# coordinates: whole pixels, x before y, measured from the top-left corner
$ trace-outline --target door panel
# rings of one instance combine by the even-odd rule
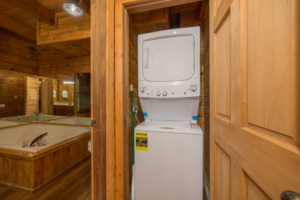
[[[230,200],[230,186],[231,178],[230,173],[231,163],[230,156],[218,145],[216,145],[216,168],[217,192],[217,197],[220,199],[226,200]]]
[[[42,109],[42,113],[46,115],[53,115],[54,112],[52,111],[54,110],[53,105],[53,80],[51,79],[45,79],[43,80],[42,81],[41,89],[42,97],[41,101]]]
[[[244,200],[251,199],[279,199],[282,192],[289,190],[300,193],[300,98],[299,94],[300,78],[299,62],[300,48],[299,36],[300,32],[300,2],[296,0],[210,0],[211,59],[210,80],[211,108],[210,109],[211,135],[211,199],[220,199]]]
[[[224,20],[222,24],[215,34],[216,50],[217,57],[216,58],[216,78],[217,76],[216,83],[216,93],[217,95],[216,100],[217,106],[216,110],[218,116],[224,118],[228,120],[230,119],[230,106],[231,108],[230,97],[230,52],[230,15],[227,15]]]

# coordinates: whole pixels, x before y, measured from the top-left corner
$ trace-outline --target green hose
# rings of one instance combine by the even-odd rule
[[[134,153],[135,149],[134,142],[134,122],[133,107],[133,87],[131,84],[131,93],[130,91],[131,95],[131,124],[132,140],[132,166],[134,166],[135,162],[135,157]],[[134,177],[134,170],[132,170],[132,180]],[[131,195],[130,199],[132,200],[132,196],[135,194],[131,194]],[[133,185],[132,183],[132,187],[134,187]]]
[[[132,165],[136,164],[135,163],[134,148],[134,122],[133,107],[133,88],[131,84],[131,124],[132,140]]]

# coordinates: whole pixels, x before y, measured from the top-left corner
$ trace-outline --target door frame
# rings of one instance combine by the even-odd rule
[[[129,147],[129,143],[124,136],[125,129],[124,124],[129,111],[127,99],[127,93],[129,85],[128,68],[129,14],[148,11],[158,9],[202,1],[204,0],[117,0],[113,1],[107,0],[91,0],[91,71],[92,93],[92,119],[96,121],[96,126],[92,128],[92,200],[128,199],[128,193],[130,186],[128,183],[130,178],[128,173],[125,173],[129,170],[126,164],[128,161],[125,149]]]

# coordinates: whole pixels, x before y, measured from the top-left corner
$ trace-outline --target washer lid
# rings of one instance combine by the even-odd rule
[[[142,64],[143,76],[147,81],[152,82],[158,82],[181,81],[188,80],[194,75],[195,71],[195,39],[193,35],[186,35],[182,36],[168,37],[149,40],[144,41],[142,47]]]
[[[201,135],[203,134],[202,130],[198,125],[194,125],[192,124],[188,121],[163,121],[147,120],[142,123],[138,125],[135,129],[135,131],[146,132],[157,132],[174,133],[183,134],[181,133],[188,134],[194,134]]]

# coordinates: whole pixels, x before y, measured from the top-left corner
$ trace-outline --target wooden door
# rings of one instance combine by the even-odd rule
[[[211,39],[210,52],[211,67],[210,71],[211,83],[210,93],[211,153],[211,199],[230,200],[251,199],[255,200],[274,199],[279,199],[283,191],[290,190],[300,194],[300,83],[300,0],[210,0],[210,35]]]
[[[41,90],[41,108],[42,106],[41,112],[46,115],[53,115],[53,80],[49,79],[44,79],[43,81],[42,79]]]
[[[25,108],[24,106],[25,111],[25,115],[31,115],[35,112],[39,112],[39,108],[38,104],[39,98],[39,91],[38,78],[32,77],[26,77],[24,78],[25,84],[25,92],[24,90],[25,96]]]

